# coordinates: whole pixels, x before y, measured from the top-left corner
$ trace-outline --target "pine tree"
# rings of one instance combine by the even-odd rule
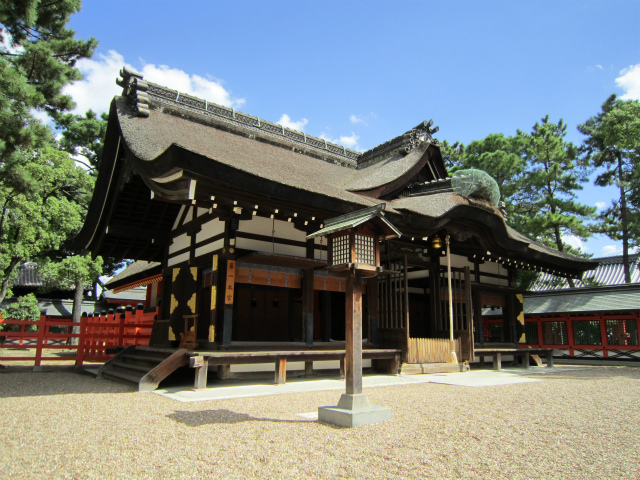
[[[83,40],[75,39],[73,30],[66,28],[69,17],[80,9],[81,0],[61,0],[44,2],[40,0],[1,0],[0,5],[0,109],[0,162],[7,162],[18,149],[40,149],[51,141],[51,130],[33,117],[32,110],[46,112],[55,119],[74,106],[71,97],[62,93],[64,87],[73,81],[81,79],[82,75],[74,66],[79,59],[90,57],[97,43],[95,39]]]
[[[525,229],[524,233],[532,236],[541,242],[562,252],[567,249],[562,237],[569,234],[585,240],[592,234],[587,224],[592,218],[595,212],[595,208],[576,202],[576,194],[588,180],[587,170],[577,163],[577,149],[573,143],[565,141],[567,127],[561,119],[557,124],[549,122],[549,117],[545,116],[542,121],[535,124],[531,134],[518,133],[522,143],[523,155],[528,164],[526,177],[522,185],[524,190],[525,199],[535,214],[528,218],[524,225]]]
[[[629,249],[634,245],[638,246],[640,239],[640,174],[638,170],[640,163],[640,100],[621,101],[613,94],[603,104],[599,114],[588,119],[585,123],[578,126],[578,131],[587,136],[581,148],[582,161],[601,170],[594,183],[600,186],[614,185],[618,187],[619,197],[613,201],[609,208],[602,212],[602,216],[598,224],[599,230],[615,240],[623,240],[623,259],[625,282],[630,284],[631,276],[629,261]]]

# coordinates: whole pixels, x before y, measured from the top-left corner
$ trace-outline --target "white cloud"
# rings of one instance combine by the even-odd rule
[[[358,143],[359,136],[352,132],[353,133],[349,136],[340,136],[339,141],[339,143],[345,146],[350,148],[355,149],[358,147]]]
[[[166,65],[158,65],[148,64],[143,67],[141,73],[145,80],[160,84],[187,94],[202,98],[214,103],[230,107],[239,107],[245,103],[245,99],[236,99],[232,98],[230,92],[225,89],[219,80],[211,79],[207,79],[198,75],[190,75],[183,71],[178,69],[172,68]]]
[[[0,27],[0,51],[5,52],[12,54],[16,54],[24,52],[24,47],[21,45],[12,45],[12,37],[6,29]]]
[[[607,204],[608,203],[599,201],[600,202],[595,202],[595,204],[594,204],[598,210],[600,210],[604,209],[607,205]]]
[[[347,147],[354,150],[359,150],[358,142],[359,136],[352,132],[350,136],[344,136],[346,135],[341,136],[337,139],[332,138],[323,132],[320,136],[320,138],[332,143]]]
[[[377,118],[377,115],[372,112],[367,115],[350,115],[349,119],[352,124],[361,124],[368,125],[367,121],[373,119]]]
[[[123,56],[114,50],[110,50],[107,55],[100,54],[93,59],[84,59],[77,62],[77,66],[85,78],[65,88],[65,93],[71,95],[77,105],[73,112],[82,114],[91,108],[94,112],[107,111],[113,97],[120,94],[122,90],[115,82],[119,75],[120,69],[124,66],[132,70],[138,70],[126,62]],[[146,64],[140,72],[146,80],[166,86],[170,88],[226,106],[237,107],[244,104],[246,100],[233,98],[230,92],[224,88],[219,80],[209,79],[196,75],[190,75],[178,69],[171,68],[165,65]]]
[[[632,65],[620,71],[621,76],[615,79],[616,84],[626,92],[620,96],[621,99],[626,100],[640,99],[640,63],[635,65]]]
[[[296,122],[292,121],[288,114],[283,114],[277,123],[287,128],[300,131],[304,131],[304,127],[307,125],[308,121],[306,118],[302,118],[302,119]]]
[[[597,63],[596,68],[597,68],[601,70],[604,70],[604,67],[602,65],[598,64]]]
[[[603,247],[602,247],[601,251],[603,255],[608,256],[614,255],[621,252],[618,245],[607,245]]]
[[[581,250],[582,250],[584,245],[583,244],[582,240],[574,235],[562,235],[561,238],[563,243],[564,243],[576,249]]]
[[[129,68],[135,70],[131,65],[125,63],[123,56],[115,51],[110,50],[107,55],[100,54],[94,59],[82,59],[77,62],[77,67],[84,74],[84,79],[76,82],[65,88],[64,93],[71,95],[76,104],[74,113],[82,114],[90,109],[97,113],[107,111],[112,98],[122,92],[122,88],[115,84],[120,69],[125,65]]]

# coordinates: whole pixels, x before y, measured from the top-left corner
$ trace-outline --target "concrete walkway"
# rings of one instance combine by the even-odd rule
[[[343,379],[311,379],[303,378],[293,378],[283,385],[275,385],[271,383],[258,384],[259,380],[232,380],[218,381],[215,387],[195,390],[190,386],[176,386],[156,390],[152,392],[181,402],[191,402],[294,393],[330,390],[345,390],[345,383]],[[528,369],[509,369],[501,371],[485,370],[439,374],[411,375],[363,375],[363,386],[365,390],[369,388],[424,383],[436,383],[472,387],[482,387],[504,385],[518,383],[535,382],[540,380],[525,377],[534,374],[543,374],[573,368],[571,367],[557,367],[549,369],[545,367],[532,367]]]

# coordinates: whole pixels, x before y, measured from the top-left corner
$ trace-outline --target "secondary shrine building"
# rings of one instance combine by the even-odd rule
[[[400,135],[363,153],[143,80],[141,76],[123,69],[119,83],[124,90],[111,104],[104,152],[88,219],[77,241],[92,254],[160,263],[161,293],[152,296],[159,309],[151,345],[173,347],[190,334],[198,349],[213,350],[255,345],[284,349],[288,344],[309,348],[345,340],[345,274],[327,268],[328,256],[345,254],[337,239],[329,252],[328,237],[307,238],[325,227],[325,221],[375,206],[402,236],[391,239],[372,237],[361,241],[361,262],[381,265],[378,275],[367,278],[363,288],[363,341],[369,347],[401,349],[404,363],[446,362],[447,348],[439,355],[438,340],[450,338],[449,295],[451,291],[454,329],[459,360],[472,360],[476,332],[482,332],[482,308],[499,307],[504,312],[500,343],[514,345],[525,341],[522,293],[514,288],[514,275],[517,269],[544,271],[577,278],[594,266],[592,262],[545,248],[506,226],[488,175],[476,170],[449,178],[431,121],[409,128],[398,126]],[[451,290],[447,278],[447,259],[451,259]]]

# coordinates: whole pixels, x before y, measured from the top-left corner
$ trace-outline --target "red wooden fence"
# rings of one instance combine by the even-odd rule
[[[626,314],[559,315],[553,316],[525,315],[525,330],[526,342],[522,347],[551,348],[555,350],[554,355],[572,358],[599,358],[640,360],[640,313],[635,312]],[[483,322],[485,341],[499,341],[501,334],[502,318],[484,317]]]
[[[151,328],[158,312],[144,312],[142,308],[134,309],[128,306],[126,309],[118,308],[115,313],[92,315],[83,314],[80,322],[74,322],[69,318],[42,315],[39,321],[11,320],[0,319],[0,325],[19,325],[19,331],[0,331],[0,349],[15,351],[32,350],[29,356],[16,354],[12,356],[0,355],[0,362],[17,361],[33,361],[35,367],[41,366],[42,361],[75,361],[75,365],[81,366],[85,362],[103,362],[113,357],[113,353],[106,353],[107,349],[119,346],[135,345],[148,346],[151,333]],[[55,355],[56,350],[75,351],[75,355]],[[27,331],[28,326],[35,326],[37,331]]]

